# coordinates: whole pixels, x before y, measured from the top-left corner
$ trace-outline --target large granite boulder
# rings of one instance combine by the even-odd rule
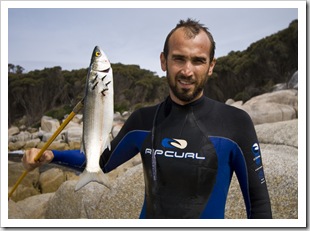
[[[11,219],[44,219],[49,199],[55,194],[53,193],[46,193],[44,194],[40,194],[35,196],[29,197],[21,201],[15,202],[11,199],[8,203],[8,217]]]
[[[250,116],[254,124],[273,123],[273,122],[284,121],[290,120],[298,118],[298,91],[293,89],[284,90],[268,93],[251,98],[251,99],[243,104],[239,102],[231,103],[230,104],[247,112]]]
[[[298,136],[298,120],[293,120],[291,121],[287,121],[267,124],[257,125],[255,127],[260,144],[265,175],[271,203],[273,216],[274,219],[298,219]],[[244,202],[242,196],[237,179],[234,174],[228,196],[226,207],[226,218],[232,218],[245,219],[246,215]]]
[[[268,144],[279,145],[291,146],[297,148],[298,146],[298,119],[293,119],[295,120],[286,121],[282,121],[269,124],[264,124],[256,125],[255,127],[257,135],[258,138],[260,143],[264,143]]]
[[[142,169],[142,165],[140,164],[129,169],[120,177],[114,181],[110,189],[98,183],[92,182],[75,192],[74,189],[77,181],[66,181],[49,201],[45,217],[46,218],[60,219],[83,218],[109,219],[122,218],[138,218],[144,197],[144,186]]]
[[[20,131],[18,127],[14,126],[13,126],[9,128],[8,131],[8,135],[9,137],[15,135],[19,134]]]
[[[273,219],[298,219],[298,148],[282,145],[264,144],[260,144],[265,175],[271,203],[271,207],[273,215]],[[237,178],[234,174],[233,176],[227,200],[225,218],[232,219],[247,219],[245,206]]]
[[[38,186],[38,182],[40,173],[39,174],[39,169],[35,169],[27,174],[23,180],[21,182],[11,197],[12,201],[19,201],[32,196],[40,194],[40,191]],[[8,163],[8,185],[9,191],[11,190],[24,171],[24,169],[21,162],[18,163],[10,161]]]
[[[60,127],[60,122],[58,120],[48,116],[43,116],[41,119],[41,127],[42,131],[46,132],[53,133]]]
[[[58,168],[52,168],[40,174],[39,181],[41,192],[42,193],[48,193],[57,191],[61,184],[66,181],[66,177],[64,171]]]

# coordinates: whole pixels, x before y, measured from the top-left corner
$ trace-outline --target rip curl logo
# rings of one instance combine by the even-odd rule
[[[155,156],[163,156],[168,158],[189,159],[201,160],[205,160],[205,156],[200,156],[198,152],[184,151],[184,148],[185,149],[188,145],[187,141],[182,139],[180,139],[164,138],[161,143],[161,145],[167,150],[158,149],[154,149],[146,148],[145,153],[146,154],[152,155],[154,152]],[[180,150],[175,150],[177,149],[181,149]],[[183,150],[183,151],[179,151],[182,150]]]
[[[259,147],[258,143],[254,143],[252,147],[252,151],[254,155],[257,155],[259,152]]]
[[[187,142],[186,140],[178,139],[164,138],[162,141],[162,146],[166,148],[172,148],[185,149],[187,146]]]
[[[262,185],[265,181],[265,179],[263,169],[262,163],[261,159],[260,150],[258,143],[254,143],[252,146],[252,152],[254,156],[253,161],[255,161],[256,165],[259,166],[255,169],[255,173],[256,171],[261,182]]]
[[[256,165],[259,165],[257,166],[261,165],[261,160],[260,149],[258,143],[254,143],[252,146],[252,152],[254,156],[253,160],[255,161]]]

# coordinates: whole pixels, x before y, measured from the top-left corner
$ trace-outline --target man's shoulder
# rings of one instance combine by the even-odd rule
[[[250,119],[250,118],[249,114],[245,111],[239,108],[226,104],[225,103],[210,99],[207,99],[213,103],[213,111],[222,115],[220,116],[226,116],[232,119],[240,118],[238,119]]]
[[[150,129],[152,126],[153,122],[156,112],[158,105],[153,105],[155,106],[150,106],[142,107],[134,111],[130,116],[126,122],[128,124],[138,129]]]
[[[156,112],[158,105],[154,105],[152,106],[148,106],[142,107],[136,110],[132,113],[132,115],[139,116],[154,116]]]

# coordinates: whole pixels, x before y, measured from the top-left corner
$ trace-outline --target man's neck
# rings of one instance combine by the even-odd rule
[[[203,96],[203,92],[200,92],[202,93],[197,96],[197,97],[190,101],[185,101],[181,100],[174,95],[174,94],[170,92],[170,97],[173,102],[179,105],[184,106],[198,100],[199,99]]]

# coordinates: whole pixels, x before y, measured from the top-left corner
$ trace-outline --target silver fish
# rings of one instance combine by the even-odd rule
[[[112,129],[114,110],[113,74],[111,65],[105,53],[97,46],[96,46],[93,51],[87,77],[84,102],[83,123],[83,133],[81,145],[81,150],[86,156],[86,167],[83,173],[80,175],[78,183],[76,185],[75,190],[78,190],[90,182],[93,181],[100,183],[110,188],[107,176],[103,172],[99,164],[100,157],[104,150],[107,148],[111,149],[110,142],[111,138],[110,134]]]

